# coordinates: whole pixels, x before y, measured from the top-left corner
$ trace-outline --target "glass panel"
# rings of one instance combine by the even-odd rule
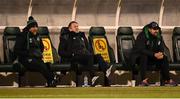
[[[33,0],[33,7],[32,14],[38,22],[40,24],[38,25],[49,26],[47,25],[52,26],[67,26],[68,24],[71,20],[72,12],[74,0]]]
[[[163,20],[163,25],[166,26],[174,26],[178,25],[179,27],[180,23],[180,12],[179,14],[180,10],[180,6],[178,5],[180,5],[180,1],[178,0],[165,0],[165,2],[164,7],[165,5]]]
[[[105,26],[114,26],[115,24],[115,19],[116,11],[118,3],[118,0],[78,0],[77,5],[77,19],[76,17],[77,21],[81,24],[79,25],[86,26],[96,26],[96,25],[100,26],[104,25]]]
[[[160,9],[161,3],[162,0],[149,0],[151,1],[147,0],[122,0],[121,5],[122,5],[121,9],[119,25],[136,26],[143,26],[147,24],[152,21],[158,21]]]
[[[29,4],[29,0],[0,0],[0,25],[3,26],[24,26],[26,23],[27,13]]]

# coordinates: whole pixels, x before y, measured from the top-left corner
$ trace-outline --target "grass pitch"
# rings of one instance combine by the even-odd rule
[[[3,98],[21,98],[19,97],[28,98],[166,98],[180,98],[180,87],[89,87],[85,88],[80,87],[76,88],[0,88],[0,97]]]

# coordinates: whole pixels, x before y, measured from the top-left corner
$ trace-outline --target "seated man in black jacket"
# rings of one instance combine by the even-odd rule
[[[150,24],[146,25],[143,29],[143,30],[137,37],[136,42],[135,40],[135,45],[132,52],[132,63],[133,65],[136,64],[137,61],[140,66],[140,67],[141,81],[142,79],[141,85],[143,86],[147,86],[149,85],[148,80],[148,78],[146,78],[146,71],[149,65],[150,66],[155,65],[159,67],[161,72],[162,78],[163,76],[164,83],[168,83],[172,85],[176,86],[176,84],[171,78],[170,80],[169,71],[169,65],[167,57],[164,52],[164,48],[165,44],[163,40],[161,35],[161,31],[159,25],[155,22],[151,22]]]
[[[62,61],[66,62],[70,62],[72,65],[72,69],[75,68],[76,68],[74,64],[77,63],[81,64],[87,67],[83,67],[85,71],[89,71],[91,76],[91,79],[94,75],[94,72],[92,68],[92,67],[94,63],[95,62],[99,63],[101,71],[102,70],[105,74],[108,66],[106,62],[105,62],[101,56],[102,55],[93,55],[88,42],[87,38],[85,36],[84,32],[79,32],[78,23],[74,21],[73,21],[69,23],[67,33],[62,37],[60,37],[60,41],[59,48],[58,52],[61,57]],[[108,81],[106,76],[105,79],[105,85],[108,85]]]
[[[56,87],[53,73],[50,70],[49,65],[44,63],[42,59],[42,55],[44,48],[42,41],[37,32],[38,28],[38,24],[37,23],[32,16],[30,17],[29,18],[29,22],[28,20],[27,25],[23,30],[23,32],[18,35],[17,38],[15,45],[15,52],[18,57],[18,61],[28,70],[37,71],[39,72],[46,78],[48,86],[46,87]]]

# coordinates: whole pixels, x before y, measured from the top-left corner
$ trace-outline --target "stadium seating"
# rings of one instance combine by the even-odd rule
[[[90,45],[91,48],[95,55],[96,54],[101,54],[103,56],[101,52],[99,53],[94,52],[99,48],[95,48],[99,46],[99,47],[103,46],[101,47],[107,46],[107,49],[108,55],[106,54],[108,58],[109,56],[109,64],[112,64],[114,67],[114,69],[123,69],[122,66],[122,64],[116,63],[115,54],[114,56],[114,51],[109,44],[108,40],[106,36],[106,32],[104,28],[105,27],[91,27],[89,31],[89,34],[88,38]],[[99,44],[99,45],[95,43],[99,40],[104,41],[104,46],[103,44]],[[97,67],[98,67],[98,66],[96,63]]]
[[[179,48],[180,44],[179,46],[180,42],[180,27],[175,27],[173,31],[172,40],[173,45],[172,43],[173,48],[173,52],[174,62],[175,62],[179,63],[180,61],[180,46]]]
[[[71,65],[66,63],[67,64],[63,63],[57,61],[61,61],[56,59],[56,58],[60,57],[59,56],[56,50],[51,41],[51,40],[48,28],[46,27],[38,27],[38,33],[40,34],[41,38],[48,38],[50,40],[52,48],[52,51],[55,51],[53,53],[53,57],[54,59],[53,59],[55,63],[53,64],[51,64],[51,70],[54,71],[69,70],[70,70]]]
[[[64,34],[66,34],[68,30],[68,27],[62,27],[60,31],[60,37],[62,37],[58,39],[65,38],[63,39],[68,39],[68,36]],[[61,61],[60,59],[61,63],[69,63],[69,62],[66,58],[62,57],[61,56]],[[60,47],[60,43],[59,41],[59,45]],[[59,48],[58,51],[60,50]]]
[[[114,51],[109,44],[108,40],[106,36],[106,32],[104,28],[105,27],[91,27],[89,31],[89,34],[88,38],[92,52],[96,55],[97,54],[101,54],[101,55],[104,59],[105,61],[109,63],[109,66],[114,66],[111,68],[111,72],[114,73],[117,69],[119,70],[123,70],[122,64],[118,63],[116,63],[115,54],[114,56]],[[97,67],[99,66],[96,63]]]
[[[131,70],[131,67],[129,63],[130,63],[129,60],[130,62],[130,57],[131,51],[134,45],[135,41],[135,39],[133,35],[133,31],[131,27],[119,27],[118,29],[116,38],[117,42],[117,46],[118,62],[120,63],[124,66],[121,66],[126,70]]]
[[[172,40],[172,45],[173,53],[173,57],[174,61],[171,63],[170,64],[170,70],[180,70],[180,44],[179,46],[180,42],[180,27],[175,27],[173,31]]]
[[[3,34],[3,42],[4,58],[4,63],[2,64],[0,64],[0,72],[17,72],[18,74],[18,83],[22,82],[21,81],[20,76],[24,69],[22,65],[16,62],[15,61],[17,57],[16,56],[14,53],[14,48],[13,50],[15,43],[16,37],[20,32],[20,31],[19,27],[6,27]]]
[[[135,43],[135,39],[133,33],[133,31],[131,27],[119,27],[117,31],[116,42],[117,40],[117,49],[118,59],[118,63],[120,63],[122,65],[121,68],[116,68],[118,69],[132,71],[132,79],[134,80],[138,72],[138,68],[137,70],[138,67],[132,67],[130,63],[130,56],[132,49],[133,48]]]
[[[101,40],[101,41],[105,40],[108,52],[109,59],[109,63],[115,65],[116,69],[123,70],[130,70],[130,72],[132,68],[129,63],[129,59],[131,50],[134,45],[135,39],[133,35],[133,31],[131,27],[119,27],[117,31],[116,42],[117,40],[117,49],[118,59],[118,63],[115,63],[115,57],[113,49],[110,46],[106,36],[106,32],[104,28],[102,27],[91,27],[89,31],[89,34],[88,39],[92,49],[94,49],[93,50],[95,54],[95,46],[96,48],[95,40]],[[20,64],[16,62],[16,55],[15,55],[13,50],[16,38],[16,36],[20,33],[20,29],[17,27],[7,27],[4,29],[3,36],[3,43],[4,59],[4,63],[0,63],[0,72],[15,72],[19,74],[18,81],[20,87],[21,85],[21,73],[24,72],[24,67]],[[180,70],[180,49],[179,45],[180,39],[180,27],[175,27],[173,31],[172,40],[173,56],[173,60],[175,61],[172,61],[169,50],[166,45],[165,48],[165,52],[168,57],[170,64],[170,70]],[[66,70],[64,71],[69,71],[71,67],[70,63],[63,62],[62,58],[61,61],[55,61],[56,62],[52,64],[51,65],[51,70],[54,71],[61,71]],[[41,38],[47,38],[50,40],[52,48],[53,54],[54,61],[57,57],[58,56],[56,50],[51,41],[49,31],[47,27],[39,27],[38,30],[39,35],[40,33]],[[60,35],[63,37],[67,30],[67,27],[62,27],[61,30]],[[94,64],[94,69],[98,70],[98,64]],[[156,70],[158,69],[154,67],[156,66],[151,66],[153,67],[147,70]],[[78,69],[81,67],[78,63]],[[100,46],[98,47],[102,47],[104,46]]]
[[[107,47],[107,55],[106,53],[107,57],[106,56],[105,62],[106,61],[110,63],[114,63],[116,62],[114,52],[112,48],[111,48],[107,39],[106,34],[104,27],[91,27],[89,31],[89,35],[88,38],[90,45],[91,49],[93,50],[94,54],[101,54],[103,56],[101,53],[102,52],[100,51],[104,49],[104,51]],[[100,53],[96,52],[99,48],[101,50],[99,51]],[[106,59],[110,59],[108,60],[106,60]]]

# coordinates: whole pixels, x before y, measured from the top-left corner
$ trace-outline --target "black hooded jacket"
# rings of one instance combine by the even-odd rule
[[[42,55],[44,47],[41,39],[38,34],[36,35],[34,35],[30,32],[29,32],[27,28],[24,28],[22,33],[19,33],[21,34],[17,36],[15,45],[14,49],[15,53],[18,57],[19,61],[27,61],[28,59],[39,58],[37,59],[42,59]]]
[[[132,59],[132,64],[135,64],[137,58],[141,55],[145,55],[149,57],[152,57],[153,58],[155,53],[160,52],[164,52],[164,44],[165,46],[163,39],[161,35],[161,30],[156,37],[154,37],[150,34],[148,30],[148,26],[146,26],[142,29],[144,30],[140,33],[138,35],[135,41],[135,45],[132,51],[131,56],[132,56],[131,59],[132,57],[131,61]]]
[[[58,52],[61,57],[61,61],[67,63],[65,62],[70,62],[72,57],[76,55],[83,54],[88,54],[92,53],[88,50],[90,49],[87,38],[86,39],[85,34],[84,32],[74,33],[76,32],[71,32],[68,30],[67,29],[65,34],[61,34],[60,38],[60,42],[58,50]]]

